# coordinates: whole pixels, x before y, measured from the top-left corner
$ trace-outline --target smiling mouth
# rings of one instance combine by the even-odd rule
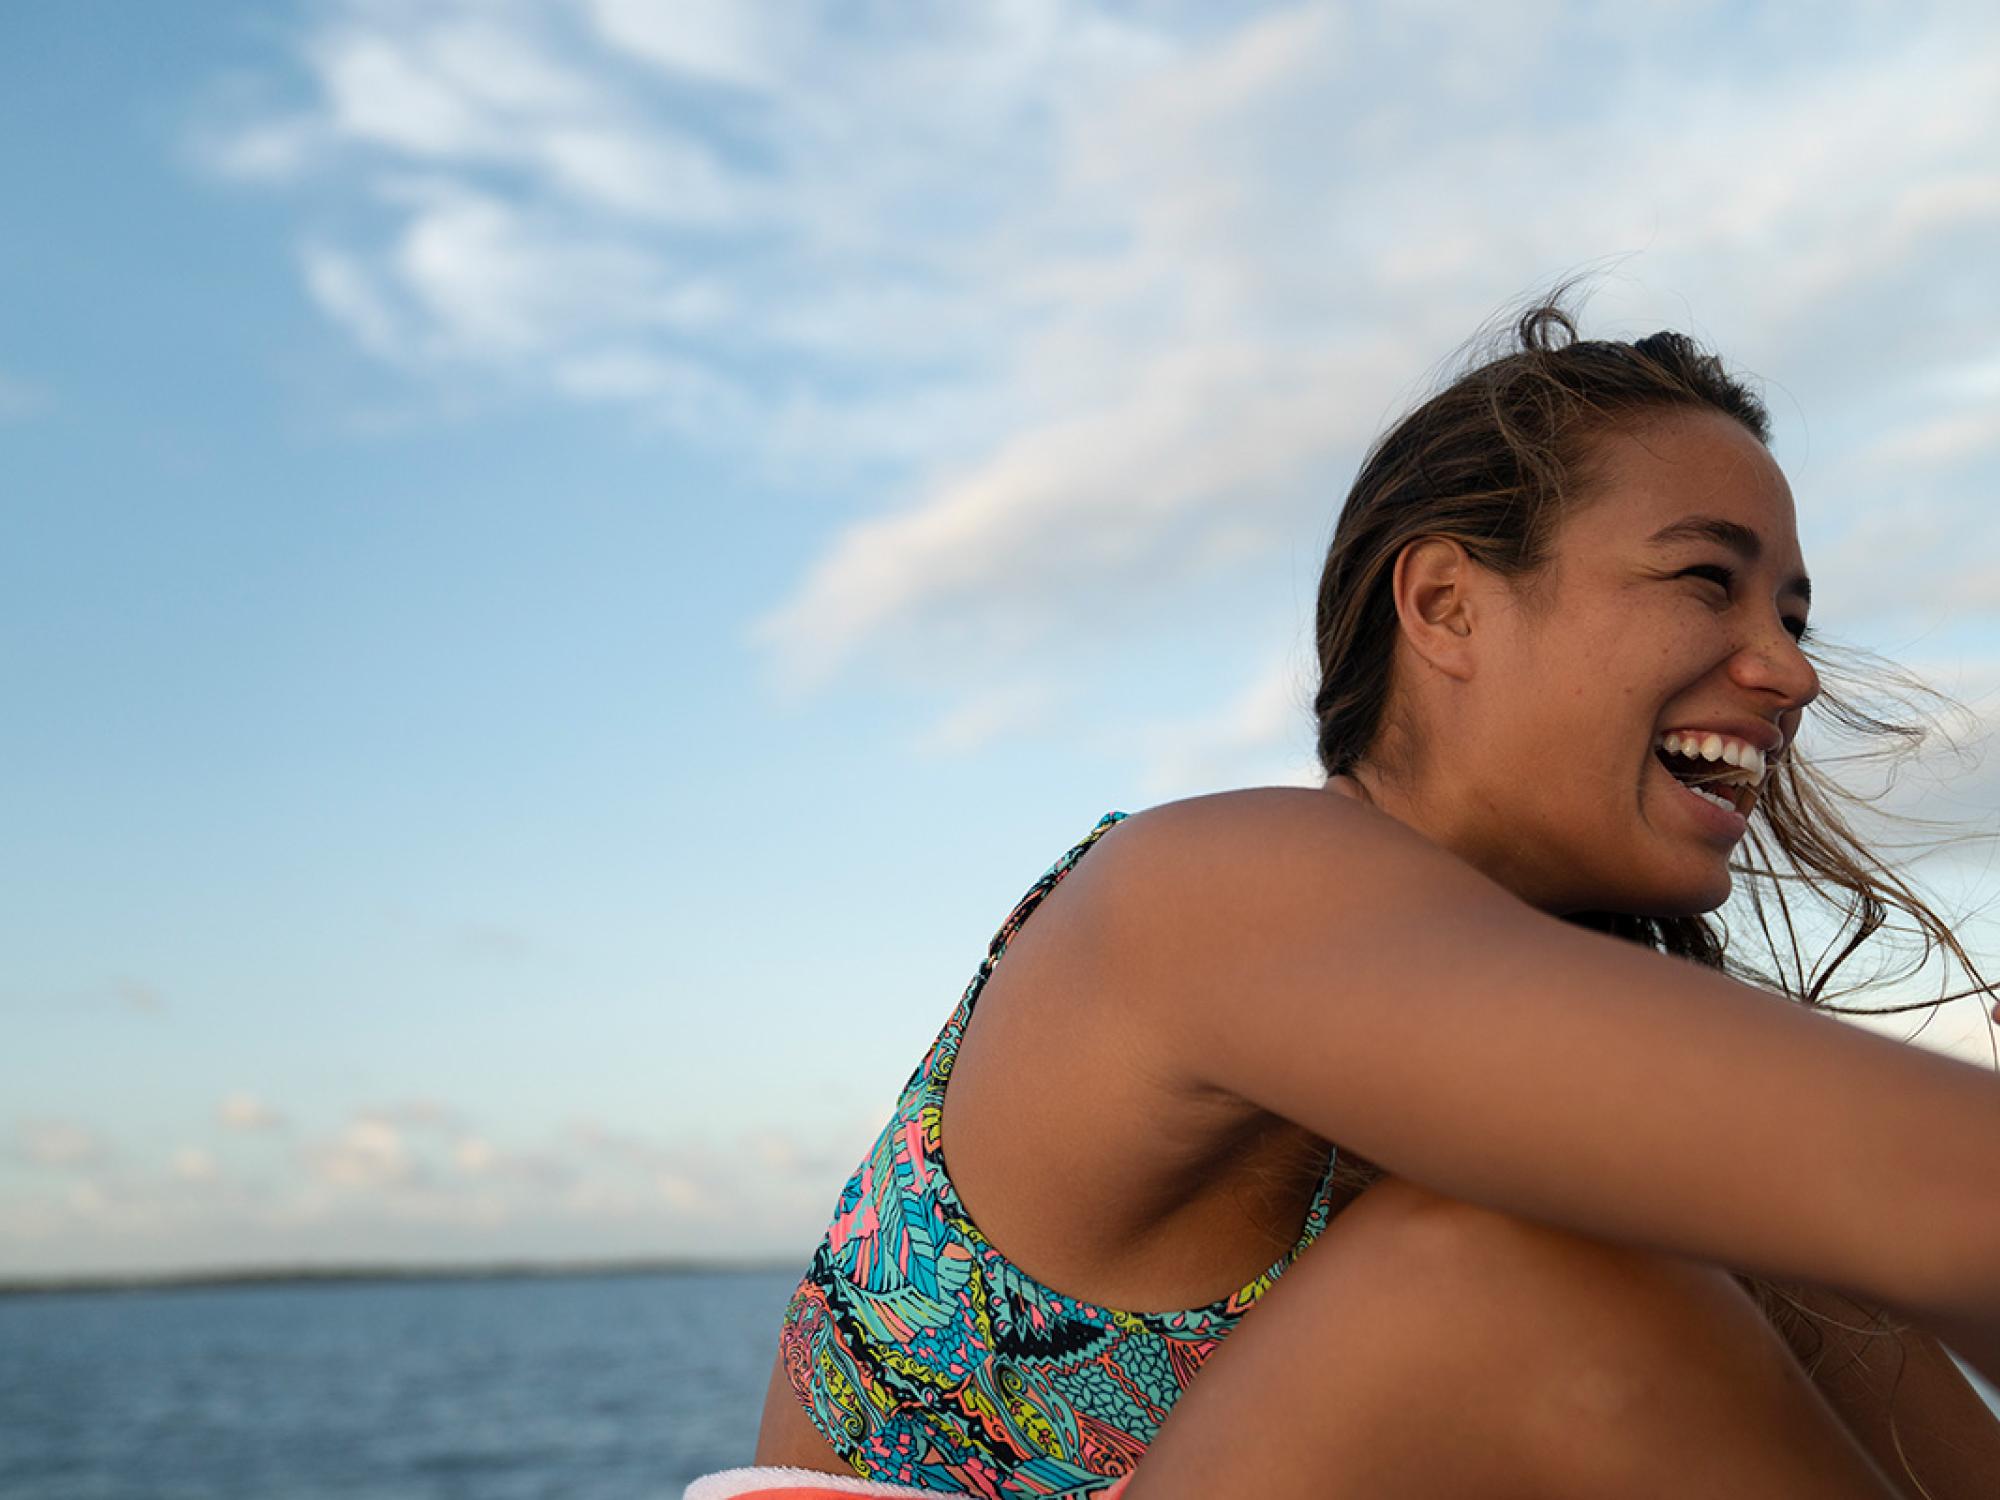
[[[1746,756],[1736,742],[1717,742],[1719,737],[1668,733],[1655,739],[1654,756],[1664,768],[1686,791],[1747,819],[1756,804],[1758,791],[1766,772],[1763,755],[1753,750]]]

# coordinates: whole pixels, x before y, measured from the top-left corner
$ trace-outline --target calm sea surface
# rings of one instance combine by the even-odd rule
[[[674,1500],[695,1474],[748,1462],[780,1315],[796,1278],[785,1272],[334,1284],[0,1298],[0,1496],[7,1500],[426,1500],[512,1500],[559,1496],[566,1500]]]
[[[762,1272],[276,1286],[0,1298],[0,1496],[8,1500],[394,1500],[677,1497],[695,1474],[748,1462],[781,1316],[797,1274]]]

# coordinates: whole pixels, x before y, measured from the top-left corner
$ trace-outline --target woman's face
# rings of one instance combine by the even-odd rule
[[[1720,413],[1675,411],[1603,439],[1601,480],[1559,527],[1551,566],[1532,605],[1487,611],[1491,627],[1474,684],[1477,754],[1454,756],[1492,814],[1480,863],[1547,911],[1606,910],[1665,916],[1711,911],[1729,895],[1728,863],[1748,825],[1740,810],[1754,801],[1748,786],[1720,784],[1718,797],[1691,791],[1682,778],[1754,781],[1765,764],[1792,742],[1803,708],[1818,694],[1817,676],[1798,646],[1809,598],[1788,484],[1766,449],[1741,425]]]

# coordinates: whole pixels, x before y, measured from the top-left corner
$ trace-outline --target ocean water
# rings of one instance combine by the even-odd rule
[[[797,1273],[741,1273],[396,1281],[0,1297],[0,1497],[12,1500],[479,1500],[677,1498],[690,1477],[749,1461],[781,1314]]]
[[[675,1500],[694,1475],[748,1462],[791,1272],[348,1283],[0,1297],[0,1500],[530,1500]]]

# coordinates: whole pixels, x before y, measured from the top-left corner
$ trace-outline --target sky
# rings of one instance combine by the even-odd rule
[[[1591,272],[1587,334],[1694,333],[1765,390],[1815,584],[1815,631],[1903,661],[1961,699],[1949,742],[1897,795],[1958,828],[1992,827],[2000,765],[1977,754],[2000,703],[2000,25],[1984,4],[1258,5],[1020,0],[959,8],[735,0],[273,0],[164,7],[74,0],[0,12],[0,903],[0,1275],[662,1255],[798,1259],[1013,900],[1103,813],[1230,786],[1311,781],[1310,614],[1320,555],[1362,453],[1490,318],[1568,273]],[[1933,864],[1975,950],[2000,963],[1990,851]],[[1986,1056],[1977,1007],[1955,1006],[1920,1041]]]

